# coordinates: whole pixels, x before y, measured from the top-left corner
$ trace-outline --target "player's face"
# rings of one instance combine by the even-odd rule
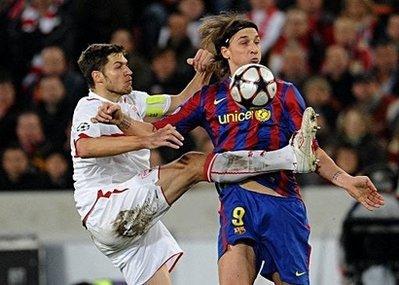
[[[112,54],[108,56],[108,61],[103,70],[104,80],[104,87],[108,92],[113,93],[120,95],[124,95],[130,93],[132,90],[132,72],[127,64],[128,62],[122,53]]]
[[[251,63],[259,63],[261,59],[260,38],[258,32],[253,28],[246,28],[239,31],[231,38],[230,42],[229,47],[222,47],[222,53],[223,57],[227,59],[229,64],[230,69],[230,73],[233,74],[237,68],[243,65]]]

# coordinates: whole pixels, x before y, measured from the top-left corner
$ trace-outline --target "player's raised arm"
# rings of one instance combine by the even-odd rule
[[[170,114],[174,112],[178,106],[182,104],[195,93],[201,89],[201,87],[209,83],[210,78],[213,73],[209,71],[209,67],[214,61],[213,53],[212,55],[209,51],[203,49],[199,49],[194,57],[187,59],[187,63],[193,66],[196,72],[193,78],[184,89],[177,95],[172,95],[169,108],[164,114]]]

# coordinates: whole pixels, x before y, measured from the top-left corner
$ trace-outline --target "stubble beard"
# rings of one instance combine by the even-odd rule
[[[131,86],[128,88],[126,88],[122,90],[117,90],[111,87],[109,88],[107,88],[107,90],[109,93],[113,93],[121,96],[126,95],[132,92],[132,90],[133,90]]]

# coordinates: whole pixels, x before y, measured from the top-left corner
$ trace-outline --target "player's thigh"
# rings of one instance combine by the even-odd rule
[[[234,245],[229,245],[228,248],[221,257],[218,262],[219,279],[220,285],[240,285],[253,284],[256,277],[255,253],[252,247],[242,243]]]
[[[169,208],[169,206],[163,195],[161,188],[155,184],[158,178],[158,174],[157,170],[144,172],[123,183],[119,184],[116,189],[102,190],[102,194],[93,206],[88,216],[86,224],[88,229],[99,242],[106,244],[110,247],[119,247],[119,243],[124,244],[128,241],[134,241],[147,232],[162,216]]]
[[[150,278],[146,284],[147,285],[172,285],[169,271],[166,265],[164,265],[156,271],[154,275]]]
[[[206,155],[202,153],[198,152],[190,152],[185,154],[178,159],[170,163],[159,168],[159,180],[157,183],[162,189],[164,193],[165,197],[169,204],[173,203],[193,185],[198,182],[204,180],[204,166],[206,159]]]

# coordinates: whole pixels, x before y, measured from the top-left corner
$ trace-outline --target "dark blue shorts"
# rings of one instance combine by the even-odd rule
[[[245,190],[237,185],[229,185],[220,191],[221,206],[220,211],[220,225],[218,249],[220,258],[226,250],[228,245],[243,243],[251,245],[255,251],[257,272],[271,280],[271,273],[278,272],[283,281],[292,284],[309,284],[309,261],[311,248],[308,242],[310,230],[306,214],[306,209],[302,200],[296,197],[277,197]]]

